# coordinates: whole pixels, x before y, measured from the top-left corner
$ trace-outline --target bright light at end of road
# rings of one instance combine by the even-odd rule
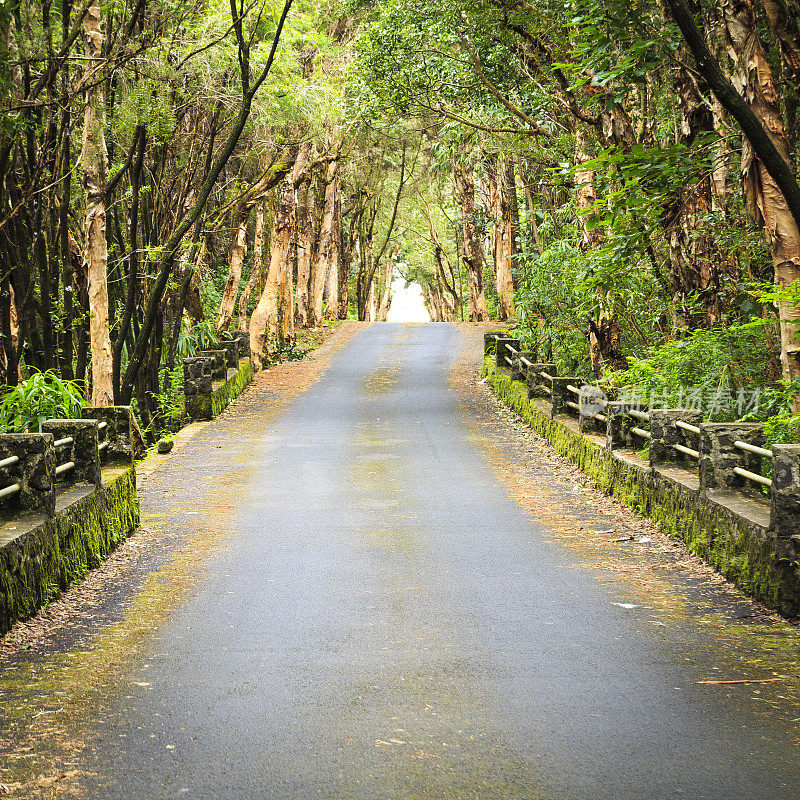
[[[414,281],[407,286],[404,278],[398,277],[392,281],[392,300],[387,319],[390,322],[430,322],[430,316],[424,305],[421,286]]]

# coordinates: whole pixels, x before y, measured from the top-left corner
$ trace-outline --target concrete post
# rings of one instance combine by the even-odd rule
[[[0,468],[3,488],[17,482],[20,486],[20,491],[3,499],[0,508],[4,516],[15,516],[20,512],[33,512],[52,516],[55,512],[55,478],[56,454],[53,445],[54,439],[51,433],[39,434],[0,434],[0,461],[14,457],[18,459],[18,463]]]
[[[571,413],[571,409],[566,405],[567,401],[578,402],[579,397],[567,389],[567,385],[581,386],[583,382],[582,378],[574,377],[558,377],[554,376],[549,383],[551,387],[551,416],[564,413]]]
[[[183,359],[184,381],[184,393],[186,397],[211,395],[213,379],[214,359],[206,356],[196,356]]]
[[[598,386],[584,384],[579,387],[581,391],[579,397],[580,414],[579,415],[580,429],[582,433],[601,433],[607,436],[607,422],[596,418],[595,414],[600,413],[607,417],[605,413],[607,402],[607,396]]]
[[[762,457],[736,448],[733,443],[738,440],[763,448],[764,440],[763,426],[755,423],[702,423],[699,448],[700,455],[699,464],[700,488],[702,492],[711,489],[730,490],[753,496],[763,496],[756,484],[734,473],[733,469],[738,466],[760,475]]]
[[[520,340],[515,338],[505,337],[499,337],[496,339],[495,362],[498,367],[504,369],[510,369],[511,366],[509,362],[514,354],[507,350],[507,346],[510,345],[518,352],[521,348]]]
[[[115,406],[111,407],[86,407],[82,409],[82,418],[87,419],[96,419],[99,423],[106,422],[105,430],[98,432],[101,442],[108,442],[107,446],[101,453],[101,461],[124,461],[133,465],[134,460],[133,437],[133,414],[130,406]]]
[[[552,376],[557,376],[557,368],[555,364],[551,363],[536,362],[528,369],[526,382],[528,400],[537,397],[551,397],[544,389],[544,385],[545,379],[539,374],[543,372]]]
[[[98,421],[94,419],[52,419],[41,424],[43,432],[52,433],[56,441],[67,438],[72,438],[72,443],[56,448],[57,465],[71,461],[76,465],[60,478],[66,482],[85,482],[93,484],[98,489],[101,485],[101,472],[99,450]]]
[[[697,468],[697,461],[675,449],[672,445],[676,444],[693,449],[697,449],[697,437],[675,425],[678,420],[697,426],[702,422],[702,412],[683,409],[650,410],[650,431],[651,435],[649,453],[650,464],[654,467],[669,466],[688,468]]]
[[[529,362],[533,363],[535,360],[535,354],[530,351],[520,351],[517,356],[512,356],[511,375],[512,381],[519,381],[525,383],[527,382],[528,366],[521,360],[524,358]]]
[[[607,419],[606,434],[607,432],[606,445],[609,450],[621,449],[637,449],[634,436],[631,432],[632,427],[637,427],[636,422],[629,414],[630,404],[623,401],[608,401],[605,412]]]
[[[221,340],[217,343],[219,348],[225,351],[225,360],[228,367],[238,368],[239,354],[240,345],[238,340],[230,339],[225,340]]]
[[[772,467],[771,527],[779,538],[788,539],[796,536],[795,541],[800,543],[800,444],[774,444],[771,448],[773,452]]]
[[[487,356],[496,352],[496,341],[498,337],[505,336],[506,331],[502,330],[496,330],[494,331],[489,331],[484,333],[484,356]]]
[[[226,351],[221,349],[211,349],[197,352],[197,356],[210,358],[213,359],[212,376],[213,380],[227,380]]]
[[[237,359],[239,359],[250,356],[249,333],[246,331],[238,331],[231,334],[230,338],[234,341],[236,341],[238,346]]]

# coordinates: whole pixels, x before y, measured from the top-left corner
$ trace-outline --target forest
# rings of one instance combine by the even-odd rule
[[[540,358],[606,387],[679,403],[689,394],[706,397],[708,418],[762,420],[773,441],[800,441],[800,118],[800,38],[797,0],[285,0],[55,0],[3,0],[0,4],[0,343],[0,426],[22,431],[45,413],[68,416],[73,404],[132,405],[148,442],[181,424],[182,359],[232,331],[247,331],[256,370],[302,351],[303,333],[345,319],[386,320],[395,277],[420,284],[432,321],[508,323]]]

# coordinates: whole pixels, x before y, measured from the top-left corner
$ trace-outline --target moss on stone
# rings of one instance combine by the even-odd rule
[[[702,558],[743,591],[768,605],[792,616],[800,611],[797,581],[781,566],[773,543],[740,518],[701,498],[695,493],[648,469],[640,469],[617,458],[607,449],[549,416],[528,400],[525,384],[513,381],[497,368],[493,358],[486,357],[483,366],[483,375],[499,397],[563,456],[576,464],[603,490],[656,522],[662,530],[684,542],[691,552]]]
[[[197,395],[185,397],[185,407],[187,416],[192,420],[211,420],[220,414],[234,398],[236,398],[253,379],[253,370],[252,361],[248,358],[240,360],[236,374],[226,381],[209,395]]]
[[[99,565],[119,543],[123,541],[139,523],[139,509],[134,468],[127,468],[101,488],[86,495],[53,517],[44,520],[5,544],[0,550],[0,634],[8,631],[16,620],[28,618],[55,598],[59,593],[84,577],[89,570]],[[19,525],[26,524],[23,517]]]

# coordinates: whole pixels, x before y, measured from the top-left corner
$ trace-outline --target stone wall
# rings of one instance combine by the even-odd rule
[[[800,508],[800,447],[787,445],[774,445],[772,506],[752,491],[739,492],[727,450],[731,436],[756,443],[760,441],[753,428],[730,430],[704,422],[703,446],[700,451],[701,475],[693,475],[682,462],[662,453],[663,463],[657,467],[638,457],[634,449],[615,449],[632,445],[629,419],[614,416],[615,404],[608,403],[608,437],[581,433],[578,421],[553,413],[552,399],[530,396],[527,387],[498,368],[494,354],[487,354],[482,372],[497,395],[563,455],[579,465],[600,488],[656,521],[664,531],[684,541],[691,551],[701,557],[748,594],[791,617],[800,616],[800,527],[796,522]],[[657,416],[655,436],[667,420],[664,416]],[[716,474],[711,465],[712,451],[721,458],[715,460]]]
[[[241,358],[238,362],[238,368],[228,368],[225,381],[213,381],[214,364],[210,356],[196,356],[184,360],[184,386],[186,415],[191,420],[210,420],[217,416],[231,401],[240,394],[253,379],[253,368],[250,358]]]
[[[82,420],[50,420],[44,423],[42,434],[1,434],[0,442],[0,484],[5,492],[0,511],[0,633],[8,631],[16,620],[28,618],[103,561],[114,548],[127,537],[139,522],[139,509],[132,453],[130,407],[87,409]]]

